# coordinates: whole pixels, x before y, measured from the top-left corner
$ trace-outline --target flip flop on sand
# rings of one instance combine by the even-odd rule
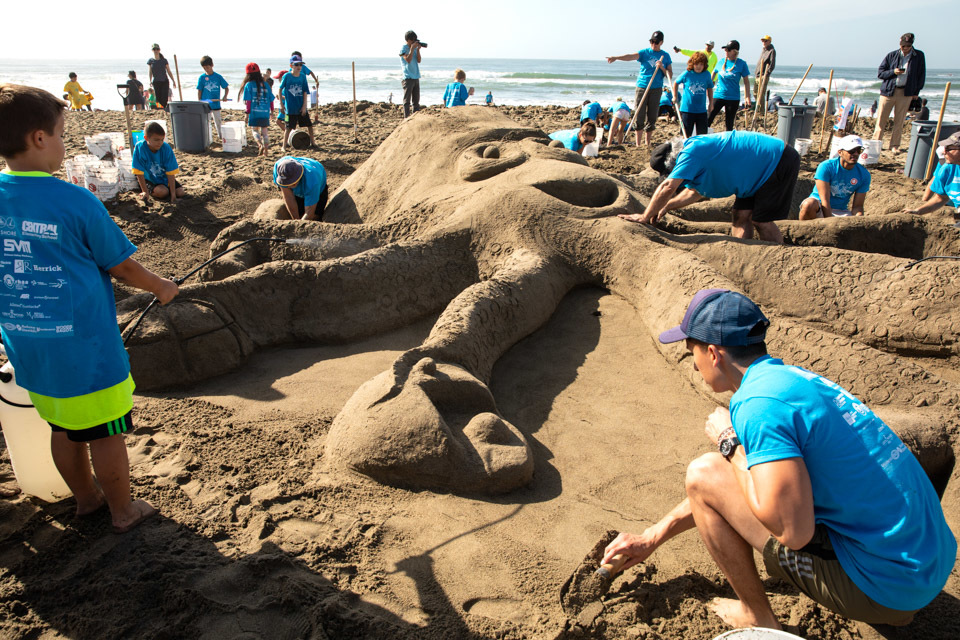
[[[132,503],[140,515],[132,522],[124,526],[113,525],[113,533],[118,534],[123,534],[132,530],[148,519],[160,513],[156,508],[143,500],[137,500]]]

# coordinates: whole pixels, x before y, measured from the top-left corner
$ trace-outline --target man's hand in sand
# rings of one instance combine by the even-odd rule
[[[655,550],[657,546],[654,540],[654,536],[649,533],[649,528],[639,535],[621,532],[614,541],[607,546],[601,564],[609,563],[612,558],[620,553],[629,557],[623,568],[623,571],[647,559]]]
[[[139,194],[139,196],[144,202],[145,203],[149,203],[150,201],[150,196],[148,192],[144,191]]]
[[[179,288],[177,284],[171,280],[166,278],[162,278],[162,282],[158,288],[154,291],[154,294],[162,305],[169,303],[179,292]]]

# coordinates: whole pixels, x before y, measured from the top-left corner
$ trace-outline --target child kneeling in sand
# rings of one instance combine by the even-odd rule
[[[171,203],[175,203],[177,198],[185,196],[185,191],[175,177],[179,172],[178,163],[171,147],[165,141],[165,131],[159,123],[153,122],[146,128],[144,139],[137,144],[132,155],[132,171],[137,178],[141,191],[141,198],[147,202],[151,196],[161,200],[169,197]]]
[[[550,140],[559,141],[567,149],[582,154],[586,145],[595,141],[597,136],[597,125],[592,120],[588,120],[578,129],[572,129],[553,132],[549,136]]]
[[[326,170],[320,162],[309,158],[285,156],[276,162],[273,171],[274,181],[281,191],[286,207],[291,219],[298,219],[320,221],[322,217],[328,197],[328,190]]]
[[[106,501],[116,534],[128,531],[158,511],[144,500],[131,500],[128,454],[121,434],[132,430],[132,394],[134,386],[127,357],[117,325],[115,303],[110,276],[155,295],[164,305],[178,294],[177,284],[152,273],[131,258],[136,249],[112,220],[104,207],[90,192],[49,175],[60,168],[65,154],[63,102],[44,90],[6,83],[0,86],[0,152],[9,167],[0,174],[0,208],[7,221],[0,270],[4,282],[18,295],[0,296],[0,331],[19,384],[28,390],[38,414],[52,426],[51,448],[55,465],[77,500],[78,517],[98,511]],[[20,300],[29,299],[33,312],[23,315]],[[28,278],[17,265],[26,262],[32,269]]]
[[[463,69],[459,68],[455,70],[455,81],[446,86],[444,94],[444,103],[446,107],[465,106],[468,97],[474,95],[474,88],[468,88],[463,84],[466,79],[466,75]]]

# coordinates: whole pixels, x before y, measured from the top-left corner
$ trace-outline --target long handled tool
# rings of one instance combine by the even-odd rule
[[[177,81],[177,85],[180,101],[183,101],[182,90],[182,85],[180,79],[178,65],[177,57],[175,53],[174,57],[176,77]]]
[[[653,83],[653,78],[655,78],[658,70],[662,68],[662,62],[663,56],[656,62],[655,69],[653,76],[645,89],[640,101],[635,108],[633,116],[627,128],[627,132],[634,127],[638,115],[645,104],[650,89]],[[636,135],[640,135],[638,131]]]
[[[759,86],[758,98],[755,109],[753,119],[750,126],[750,130],[756,130],[756,122],[761,106],[766,111],[766,100],[759,97],[765,95],[766,89],[770,74],[770,70],[767,70]]]
[[[932,146],[928,162],[924,180],[929,181],[936,165],[936,151],[941,130],[942,122],[944,117],[945,109],[951,86],[951,82],[947,82],[945,89]]]
[[[129,87],[125,84],[116,84],[118,93],[124,100],[124,112],[126,124],[127,136],[130,151],[132,153],[134,145],[132,137],[132,130],[129,109],[128,111],[126,102],[129,95]],[[127,89],[127,94],[121,93],[121,89]]]
[[[674,110],[677,115],[680,127],[681,133],[685,140],[688,136],[685,130],[682,117],[677,101],[677,97],[675,94],[674,98],[673,103]],[[677,85],[675,85],[673,81],[672,74],[667,74],[668,81],[674,90],[674,94],[679,93],[676,89]]]
[[[354,131],[355,136],[354,141],[355,143],[359,143],[357,112],[356,90],[355,69],[355,62],[351,62],[352,83],[353,91],[353,109]]]
[[[787,104],[792,104],[804,82],[808,74],[812,68],[813,64],[811,63],[808,67],[790,100]]]
[[[820,138],[818,150],[818,154],[823,153],[823,138],[826,127],[826,123],[829,112],[829,99],[831,95],[832,87],[832,81],[834,73],[832,68],[829,75],[827,96],[822,122]]]

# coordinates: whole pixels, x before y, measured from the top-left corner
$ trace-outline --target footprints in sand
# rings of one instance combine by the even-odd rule
[[[477,615],[495,619],[511,621],[520,624],[524,624],[537,617],[538,611],[523,601],[507,597],[478,597],[466,600],[462,606],[464,611],[473,615]]]

